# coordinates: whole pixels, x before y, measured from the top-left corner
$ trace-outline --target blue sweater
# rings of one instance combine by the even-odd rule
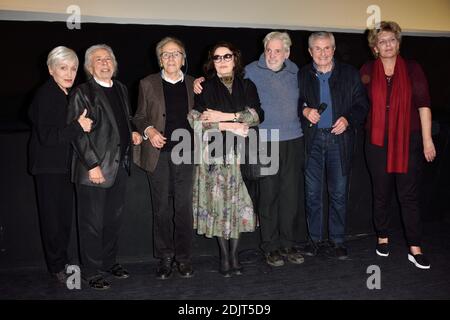
[[[255,83],[261,103],[261,106],[265,113],[265,121],[258,126],[262,129],[279,129],[279,140],[284,141],[291,140],[303,136],[298,114],[298,104],[299,92],[297,72],[298,74],[298,68],[295,63],[287,59],[284,67],[281,71],[275,72],[269,69],[266,64],[264,54],[262,54],[259,60],[251,63],[245,67],[245,77]],[[268,140],[271,140],[269,132]]]

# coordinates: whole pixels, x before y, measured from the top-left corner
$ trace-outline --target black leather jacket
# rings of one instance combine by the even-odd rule
[[[119,132],[112,108],[107,98],[100,85],[96,83],[94,79],[91,79],[76,88],[71,94],[68,111],[67,123],[70,123],[81,115],[86,107],[88,111],[86,116],[93,120],[91,131],[80,136],[72,142],[75,151],[73,156],[72,165],[72,182],[80,184],[98,187],[107,188],[113,185],[120,163],[120,153],[121,149]],[[121,98],[121,104],[124,109],[124,113],[127,117],[128,128],[131,138],[130,109],[127,88],[117,80],[114,80],[114,86],[117,86],[118,92]],[[101,184],[93,184],[88,177],[88,171],[98,165],[100,166],[104,177],[106,181]],[[131,142],[127,144],[123,163],[129,174],[131,158]]]
[[[333,123],[342,116],[345,117],[349,124],[348,128],[341,134],[337,136],[340,149],[341,161],[341,167],[344,175],[348,174],[350,170],[354,144],[354,138],[357,128],[362,126],[369,109],[369,105],[366,91],[360,79],[358,70],[352,66],[335,60],[335,63],[332,74],[329,80],[333,110]],[[299,115],[302,120],[302,126],[305,136],[306,162],[315,136],[317,132],[317,126],[309,127],[309,121],[304,117],[302,112],[305,107],[318,107],[320,103],[320,84],[312,63],[302,68],[299,74],[299,86],[300,90],[299,105]]]

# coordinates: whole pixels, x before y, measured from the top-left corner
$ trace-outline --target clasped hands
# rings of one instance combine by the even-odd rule
[[[228,131],[240,136],[247,137],[249,131],[249,127],[247,124],[238,122],[229,122],[235,118],[235,114],[231,113],[227,113],[207,108],[201,115],[200,120],[204,122],[219,122],[219,130],[224,131]]]
[[[202,114],[200,118],[201,121],[206,122],[224,122],[232,120],[229,113],[226,113],[207,108]]]

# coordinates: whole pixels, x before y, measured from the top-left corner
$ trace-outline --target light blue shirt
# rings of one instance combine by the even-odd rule
[[[320,84],[320,104],[326,103],[327,107],[321,115],[319,123],[317,124],[318,128],[331,128],[333,124],[333,115],[332,104],[331,93],[329,84],[329,80],[332,74],[332,70],[328,72],[324,73],[319,72],[316,68],[316,76]]]

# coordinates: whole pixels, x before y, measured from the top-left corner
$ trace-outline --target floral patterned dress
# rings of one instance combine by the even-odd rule
[[[238,239],[241,232],[253,232],[257,225],[257,218],[253,208],[253,205],[240,171],[239,159],[234,150],[226,155],[226,160],[216,161],[210,158],[208,163],[195,164],[195,170],[193,192],[193,204],[194,226],[198,234],[211,238],[215,236],[227,239],[233,238]],[[205,123],[199,120],[201,113],[193,109],[188,115],[188,119],[195,132],[203,135],[206,130],[219,132],[218,123]],[[250,127],[259,124],[257,112],[250,108],[246,108],[245,110],[237,113],[239,122],[247,123]],[[203,143],[200,150],[204,160],[208,152],[208,143]]]

